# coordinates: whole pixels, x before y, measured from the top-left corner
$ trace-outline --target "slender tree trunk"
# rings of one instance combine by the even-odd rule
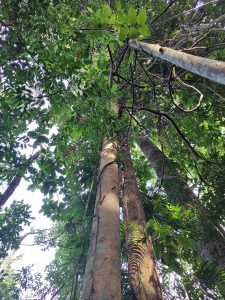
[[[120,263],[120,234],[119,230],[120,226],[119,211],[119,192],[118,188],[119,182],[118,171],[118,167],[115,161],[117,156],[117,144],[111,140],[107,139],[103,143],[98,178],[98,183],[96,201],[91,234],[89,250],[86,267],[82,294],[81,299],[84,300],[98,300],[102,299],[108,300],[112,299],[116,300],[121,298],[121,286]]]
[[[124,162],[124,182],[123,193],[124,211],[127,228],[127,237],[128,259],[128,268],[130,281],[137,300],[157,300],[162,299],[160,284],[155,264],[153,249],[151,241],[148,237],[146,227],[146,222],[144,210],[138,188],[135,174],[133,169],[129,146],[128,145],[127,139],[125,139],[122,149]]]
[[[162,185],[164,188],[168,196],[173,199],[174,203],[182,204],[186,204],[191,202],[197,200],[197,196],[193,192],[179,172],[177,170],[174,162],[167,158],[163,152],[147,137],[143,137],[139,143],[141,149],[147,159],[151,164],[158,178],[162,181]]]
[[[150,162],[154,169],[158,178],[162,180],[162,184],[168,196],[173,199],[174,202],[183,205],[189,204],[194,205],[197,198],[191,189],[182,177],[180,173],[176,169],[175,163],[167,158],[163,152],[147,137],[143,137],[139,143],[140,148],[149,162]],[[225,247],[224,238],[219,232],[219,231],[211,225],[207,232],[211,230],[211,236],[207,240],[202,240],[198,237],[195,242],[196,250],[198,251],[198,255],[204,260],[208,260],[218,267],[219,267],[225,270]],[[205,228],[210,224],[207,224],[207,217],[202,220],[198,220],[198,229],[200,234],[204,237],[206,232]],[[204,213],[207,215],[207,211]]]
[[[201,57],[188,54],[178,50],[174,50],[170,48],[164,47],[157,44],[150,44],[134,40],[129,40],[130,47],[143,51],[155,57],[161,58],[161,59],[169,62],[186,70],[199,75],[203,77],[207,78],[218,83],[225,84],[225,62],[215,60]]]

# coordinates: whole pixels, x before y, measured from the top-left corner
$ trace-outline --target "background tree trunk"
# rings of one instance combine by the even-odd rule
[[[118,188],[119,184],[118,167],[116,162],[117,152],[117,147],[116,143],[108,139],[103,142],[98,178],[98,183],[96,201],[93,220],[88,257],[86,267],[82,294],[81,298],[82,300],[117,299],[121,299],[121,285],[120,262],[120,233],[119,204],[119,192]]]
[[[198,199],[181,175],[176,169],[175,163],[166,157],[164,153],[147,137],[143,137],[139,143],[139,146],[142,151],[147,159],[153,167],[155,171],[158,178],[162,180],[162,185],[167,193],[168,197],[172,198],[175,203],[182,205],[194,205]],[[202,259],[207,260],[211,262],[216,266],[225,270],[225,246],[224,239],[216,228],[213,227],[213,224],[210,224],[211,235],[207,238],[206,233],[210,231],[205,229],[207,224],[208,227],[209,225],[207,217],[207,213],[210,214],[205,207],[204,212],[204,216],[205,220],[199,219],[197,223],[198,229],[201,236],[202,240],[197,237],[195,244],[198,254]]]
[[[125,139],[122,149],[124,164],[124,182],[123,193],[124,211],[127,228],[127,237],[128,259],[128,265],[129,277],[137,300],[155,300],[162,299],[162,297],[158,275],[156,269],[152,244],[148,236],[146,228],[146,222],[144,210],[137,184],[136,177],[133,169],[131,157],[127,139]]]
[[[174,162],[167,158],[163,152],[147,137],[143,137],[139,143],[139,146],[145,156],[152,166],[158,178],[162,181],[162,185],[164,188],[168,196],[173,199],[174,203],[182,204],[186,204],[191,202],[197,200],[197,196],[193,192],[179,172],[177,170]]]

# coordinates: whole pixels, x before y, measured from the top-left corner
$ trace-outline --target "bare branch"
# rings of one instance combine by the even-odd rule
[[[172,5],[172,4],[176,2],[176,0],[172,0],[162,12],[162,13],[157,16],[151,21],[150,21],[149,25],[151,25],[155,23],[161,16],[165,14],[165,13]]]

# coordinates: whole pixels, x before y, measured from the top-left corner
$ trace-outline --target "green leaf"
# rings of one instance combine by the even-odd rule
[[[119,12],[122,8],[121,2],[117,2],[116,5],[117,12],[118,10]]]
[[[36,138],[38,134],[36,133],[38,132],[33,131],[29,131],[28,130],[27,135],[32,138]]]
[[[118,88],[117,84],[113,84],[111,90],[113,92],[117,90]]]
[[[130,64],[134,59],[134,52],[132,51],[129,56],[128,60],[128,64]]]
[[[129,31],[129,37],[134,39],[138,37],[138,29],[134,27],[131,27]]]
[[[103,14],[102,13],[100,20],[100,24],[106,24],[108,20],[108,17]]]
[[[139,33],[144,36],[149,36],[150,35],[150,31],[147,25],[146,25],[139,27]]]
[[[192,249],[192,244],[190,240],[186,237],[180,234],[179,233],[176,237],[176,238],[183,248],[188,249]]]
[[[121,10],[120,12],[119,10],[118,16],[118,20],[120,24],[126,24],[127,22],[127,17],[123,10]]]
[[[37,141],[36,139],[37,144],[45,143],[49,143],[49,139],[45,136],[44,135],[40,135],[39,137],[38,135]]]
[[[128,15],[127,20],[128,25],[135,25],[136,23],[136,18],[137,20],[136,13],[135,9],[131,6],[128,11]]]
[[[110,18],[108,23],[112,25],[114,25],[116,22],[116,15],[113,14]]]
[[[154,219],[150,219],[147,223],[147,228],[152,229],[154,228],[155,220]]]
[[[108,5],[104,5],[102,9],[102,14],[106,17],[110,17],[112,14],[112,10]]]
[[[87,10],[91,13],[93,13],[93,12],[92,8],[88,7],[87,6]]]
[[[123,39],[124,41],[126,37],[127,37],[129,29],[126,27],[121,27],[120,30],[119,35],[119,39],[123,41]]]
[[[145,8],[143,7],[140,11],[137,16],[137,24],[139,25],[143,25],[141,26],[145,25],[147,18],[147,13]]]

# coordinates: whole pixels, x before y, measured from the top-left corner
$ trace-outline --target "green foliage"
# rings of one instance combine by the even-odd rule
[[[39,189],[43,194],[42,212],[57,224],[48,232],[40,232],[35,241],[47,248],[56,245],[57,253],[54,261],[49,265],[46,280],[57,290],[65,279],[65,285],[59,293],[59,299],[67,299],[73,288],[73,277],[78,277],[77,299],[80,292],[85,266],[96,191],[96,171],[102,139],[106,136],[116,136],[121,129],[129,133],[129,141],[132,148],[132,156],[144,205],[149,232],[152,238],[156,255],[162,267],[163,288],[167,299],[224,299],[224,274],[217,269],[218,265],[224,266],[224,261],[221,257],[224,253],[224,150],[224,88],[176,67],[176,74],[190,87],[171,77],[171,90],[168,89],[171,67],[170,63],[150,57],[145,52],[129,50],[123,42],[128,38],[139,39],[148,38],[151,43],[156,43],[193,54],[224,60],[224,49],[220,48],[224,40],[224,27],[212,22],[225,13],[225,8],[221,1],[193,10],[196,0],[174,1],[167,10],[168,1],[124,1],[108,4],[104,1],[79,2],[75,1],[24,1],[6,0],[1,3],[0,61],[1,65],[0,110],[0,177],[5,186],[17,174],[30,181],[30,189]],[[157,179],[153,170],[134,144],[138,135],[148,135],[171,160],[172,165],[199,194],[197,206],[175,204],[163,188],[166,178]],[[29,208],[20,203],[0,213],[0,244],[2,258],[12,248],[18,248],[20,232],[23,224],[29,224]],[[189,143],[204,159],[196,157],[167,119],[137,109],[141,106],[167,113],[174,121]],[[0,293],[16,299],[12,291],[16,283],[14,277],[6,276],[0,284]],[[125,300],[132,295],[128,281],[125,246],[123,252],[123,295]],[[37,283],[28,269],[21,273],[23,285],[33,289]],[[190,85],[193,85],[205,95],[200,106],[195,112],[186,113],[181,110],[193,108],[198,102],[198,95]],[[121,118],[111,112],[111,102],[119,103],[132,109],[123,109]],[[34,162],[26,158],[29,150],[33,154],[35,150],[41,152]],[[162,162],[161,173],[174,169]],[[125,243],[126,226],[121,225],[122,242]],[[168,186],[177,188],[172,173]],[[131,224],[131,232],[138,233],[139,228]],[[109,46],[113,61],[109,62],[109,53],[105,46]],[[205,254],[199,251],[199,245],[204,245]],[[171,102],[171,91],[174,101],[180,109]],[[198,45],[192,49],[193,44],[198,41]],[[115,30],[120,36],[112,35]],[[136,242],[141,240],[137,233]],[[204,233],[199,225],[203,223]],[[120,77],[113,75],[114,70]]]
[[[110,7],[106,5],[94,12],[89,8],[89,11],[92,15],[92,23],[96,26],[102,28],[109,28],[115,30],[119,33],[119,37],[121,41],[125,40],[127,38],[143,38],[150,35],[149,28],[146,23],[147,19],[147,14],[146,10],[143,6],[138,13],[133,6],[129,7],[127,14],[125,12],[122,8],[121,4],[117,4],[116,9],[114,13]]]
[[[0,258],[4,258],[7,254],[7,251],[11,249],[18,249],[20,245],[20,233],[24,225],[29,225],[31,220],[30,209],[29,205],[23,203],[23,201],[14,201],[10,206],[10,207],[5,208],[0,214]]]
[[[221,269],[214,266],[214,265],[207,261],[202,261],[196,265],[194,270],[195,272],[195,276],[199,278],[200,280],[205,286],[206,287],[210,289],[214,289],[215,288],[224,298],[225,296],[225,272]]]
[[[0,299],[10,300],[14,299],[19,300],[19,292],[16,286],[18,282],[16,274],[11,270],[8,270],[8,271],[5,275],[0,277]]]

